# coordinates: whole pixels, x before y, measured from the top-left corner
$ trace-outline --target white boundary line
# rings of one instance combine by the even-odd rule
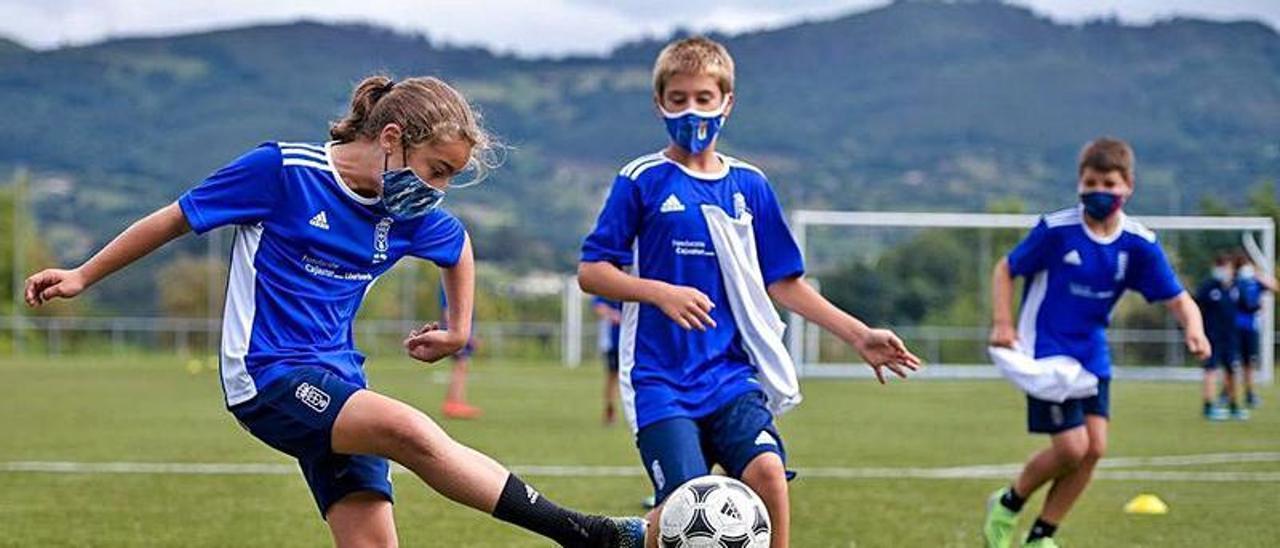
[[[1113,458],[1103,460],[1094,478],[1110,480],[1210,482],[1280,482],[1280,471],[1165,471],[1145,469],[1123,470],[1116,469],[1144,467],[1166,467],[1236,463],[1267,463],[1280,462],[1280,452],[1255,452],[1251,453],[1219,453],[1191,455]],[[228,475],[298,475],[299,471],[295,465],[266,463],[166,463],[120,462],[15,461],[0,463],[0,473],[117,474]],[[935,480],[1008,479],[1020,469],[1020,463],[953,467],[826,467],[802,468],[797,471],[803,478],[840,479],[931,479]],[[644,477],[643,470],[634,466],[591,466],[525,465],[512,467],[513,472],[526,476],[581,478],[614,477]],[[404,469],[397,467],[396,472],[405,473]]]

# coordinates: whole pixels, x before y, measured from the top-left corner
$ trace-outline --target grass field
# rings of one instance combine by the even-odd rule
[[[81,356],[0,362],[0,546],[322,546],[330,541],[300,476],[287,468],[289,461],[243,432],[223,409],[216,373],[205,368],[194,373],[177,357],[113,358]],[[984,496],[1005,482],[1004,471],[973,468],[940,475],[924,469],[1018,463],[1045,440],[1024,434],[1021,397],[1003,382],[915,382],[881,387],[867,381],[808,381],[806,403],[780,421],[793,466],[802,472],[793,486],[794,545],[807,547],[978,546]],[[598,423],[600,371],[594,366],[571,371],[551,364],[481,362],[473,373],[472,397],[488,413],[480,422],[443,422],[453,436],[513,466],[580,466],[525,477],[555,500],[579,508],[615,514],[636,513],[648,489],[626,427],[604,428]],[[1264,455],[1254,461],[1207,464],[1130,461],[1107,471],[1138,479],[1099,479],[1057,535],[1065,546],[1276,546],[1280,539],[1280,462]],[[1190,384],[1116,383],[1110,457],[1121,458],[1280,451],[1280,390],[1264,388],[1265,404],[1248,423],[1209,424],[1199,418],[1198,388]],[[403,546],[546,546],[540,539],[443,500],[405,473],[396,476],[398,525]],[[373,386],[435,415],[443,393],[442,374],[405,360],[378,360],[369,367]],[[269,463],[268,473],[202,474],[19,471],[19,462],[130,463]],[[1125,515],[1121,505],[1139,493],[1156,493],[1169,503],[1172,512],[1164,516]],[[1027,527],[1040,501],[1035,499],[1023,521]],[[630,472],[586,478],[589,471]]]

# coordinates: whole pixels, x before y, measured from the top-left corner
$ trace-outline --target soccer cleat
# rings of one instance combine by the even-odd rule
[[[1245,421],[1249,420],[1250,416],[1250,411],[1246,408],[1238,408],[1231,412],[1231,418],[1238,421]]]
[[[1229,420],[1230,416],[1228,411],[1226,408],[1218,406],[1213,406],[1205,417],[1210,421],[1217,422]]]
[[[1248,392],[1246,396],[1246,406],[1251,409],[1255,409],[1260,406],[1261,402],[1260,398],[1252,392]]]
[[[1004,487],[992,493],[987,502],[987,511],[982,531],[986,548],[1009,548],[1012,544],[1018,514],[1010,510],[999,502],[1009,487]]]
[[[482,410],[462,402],[445,402],[442,407],[442,412],[444,416],[451,419],[468,420],[478,419],[482,414]]]
[[[1052,537],[1043,537],[1033,541],[1023,544],[1023,548],[1058,548],[1058,545]]]
[[[648,523],[645,519],[637,517],[631,517],[619,518],[611,517],[606,520],[611,524],[613,531],[612,541],[608,546],[612,548],[643,548],[645,544],[645,537]]]

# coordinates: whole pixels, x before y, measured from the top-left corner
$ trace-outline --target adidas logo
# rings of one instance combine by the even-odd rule
[[[1066,264],[1078,266],[1082,265],[1082,259],[1080,254],[1077,250],[1073,250],[1063,256],[1063,262]]]
[[[662,204],[660,208],[660,212],[663,213],[680,212],[685,210],[685,207],[674,194],[671,194]]]
[[[761,431],[757,437],[755,441],[755,445],[772,445],[776,447],[777,443],[773,436],[767,431]]]
[[[535,504],[540,496],[538,492],[530,486],[526,485],[526,495],[530,503],[531,504]]]
[[[327,221],[327,217],[325,212],[321,211],[311,218],[309,222],[310,225],[319,228],[323,230],[329,230],[329,225]]]

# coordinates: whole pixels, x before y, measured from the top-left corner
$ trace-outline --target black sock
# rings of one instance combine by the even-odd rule
[[[1038,517],[1029,532],[1027,537],[1025,543],[1030,543],[1041,538],[1048,538],[1053,536],[1058,526],[1050,523]]]
[[[496,518],[550,538],[565,547],[586,548],[607,545],[612,532],[606,519],[595,516],[589,516],[558,506],[527,485],[512,473],[506,483],[492,514]]]
[[[1017,494],[1015,488],[1011,485],[1005,492],[1000,501],[1001,504],[1008,509],[1016,513],[1020,511],[1027,500]]]
[[[1212,409],[1212,403],[1208,401],[1205,401],[1203,405],[1203,413],[1207,415],[1209,414]]]

